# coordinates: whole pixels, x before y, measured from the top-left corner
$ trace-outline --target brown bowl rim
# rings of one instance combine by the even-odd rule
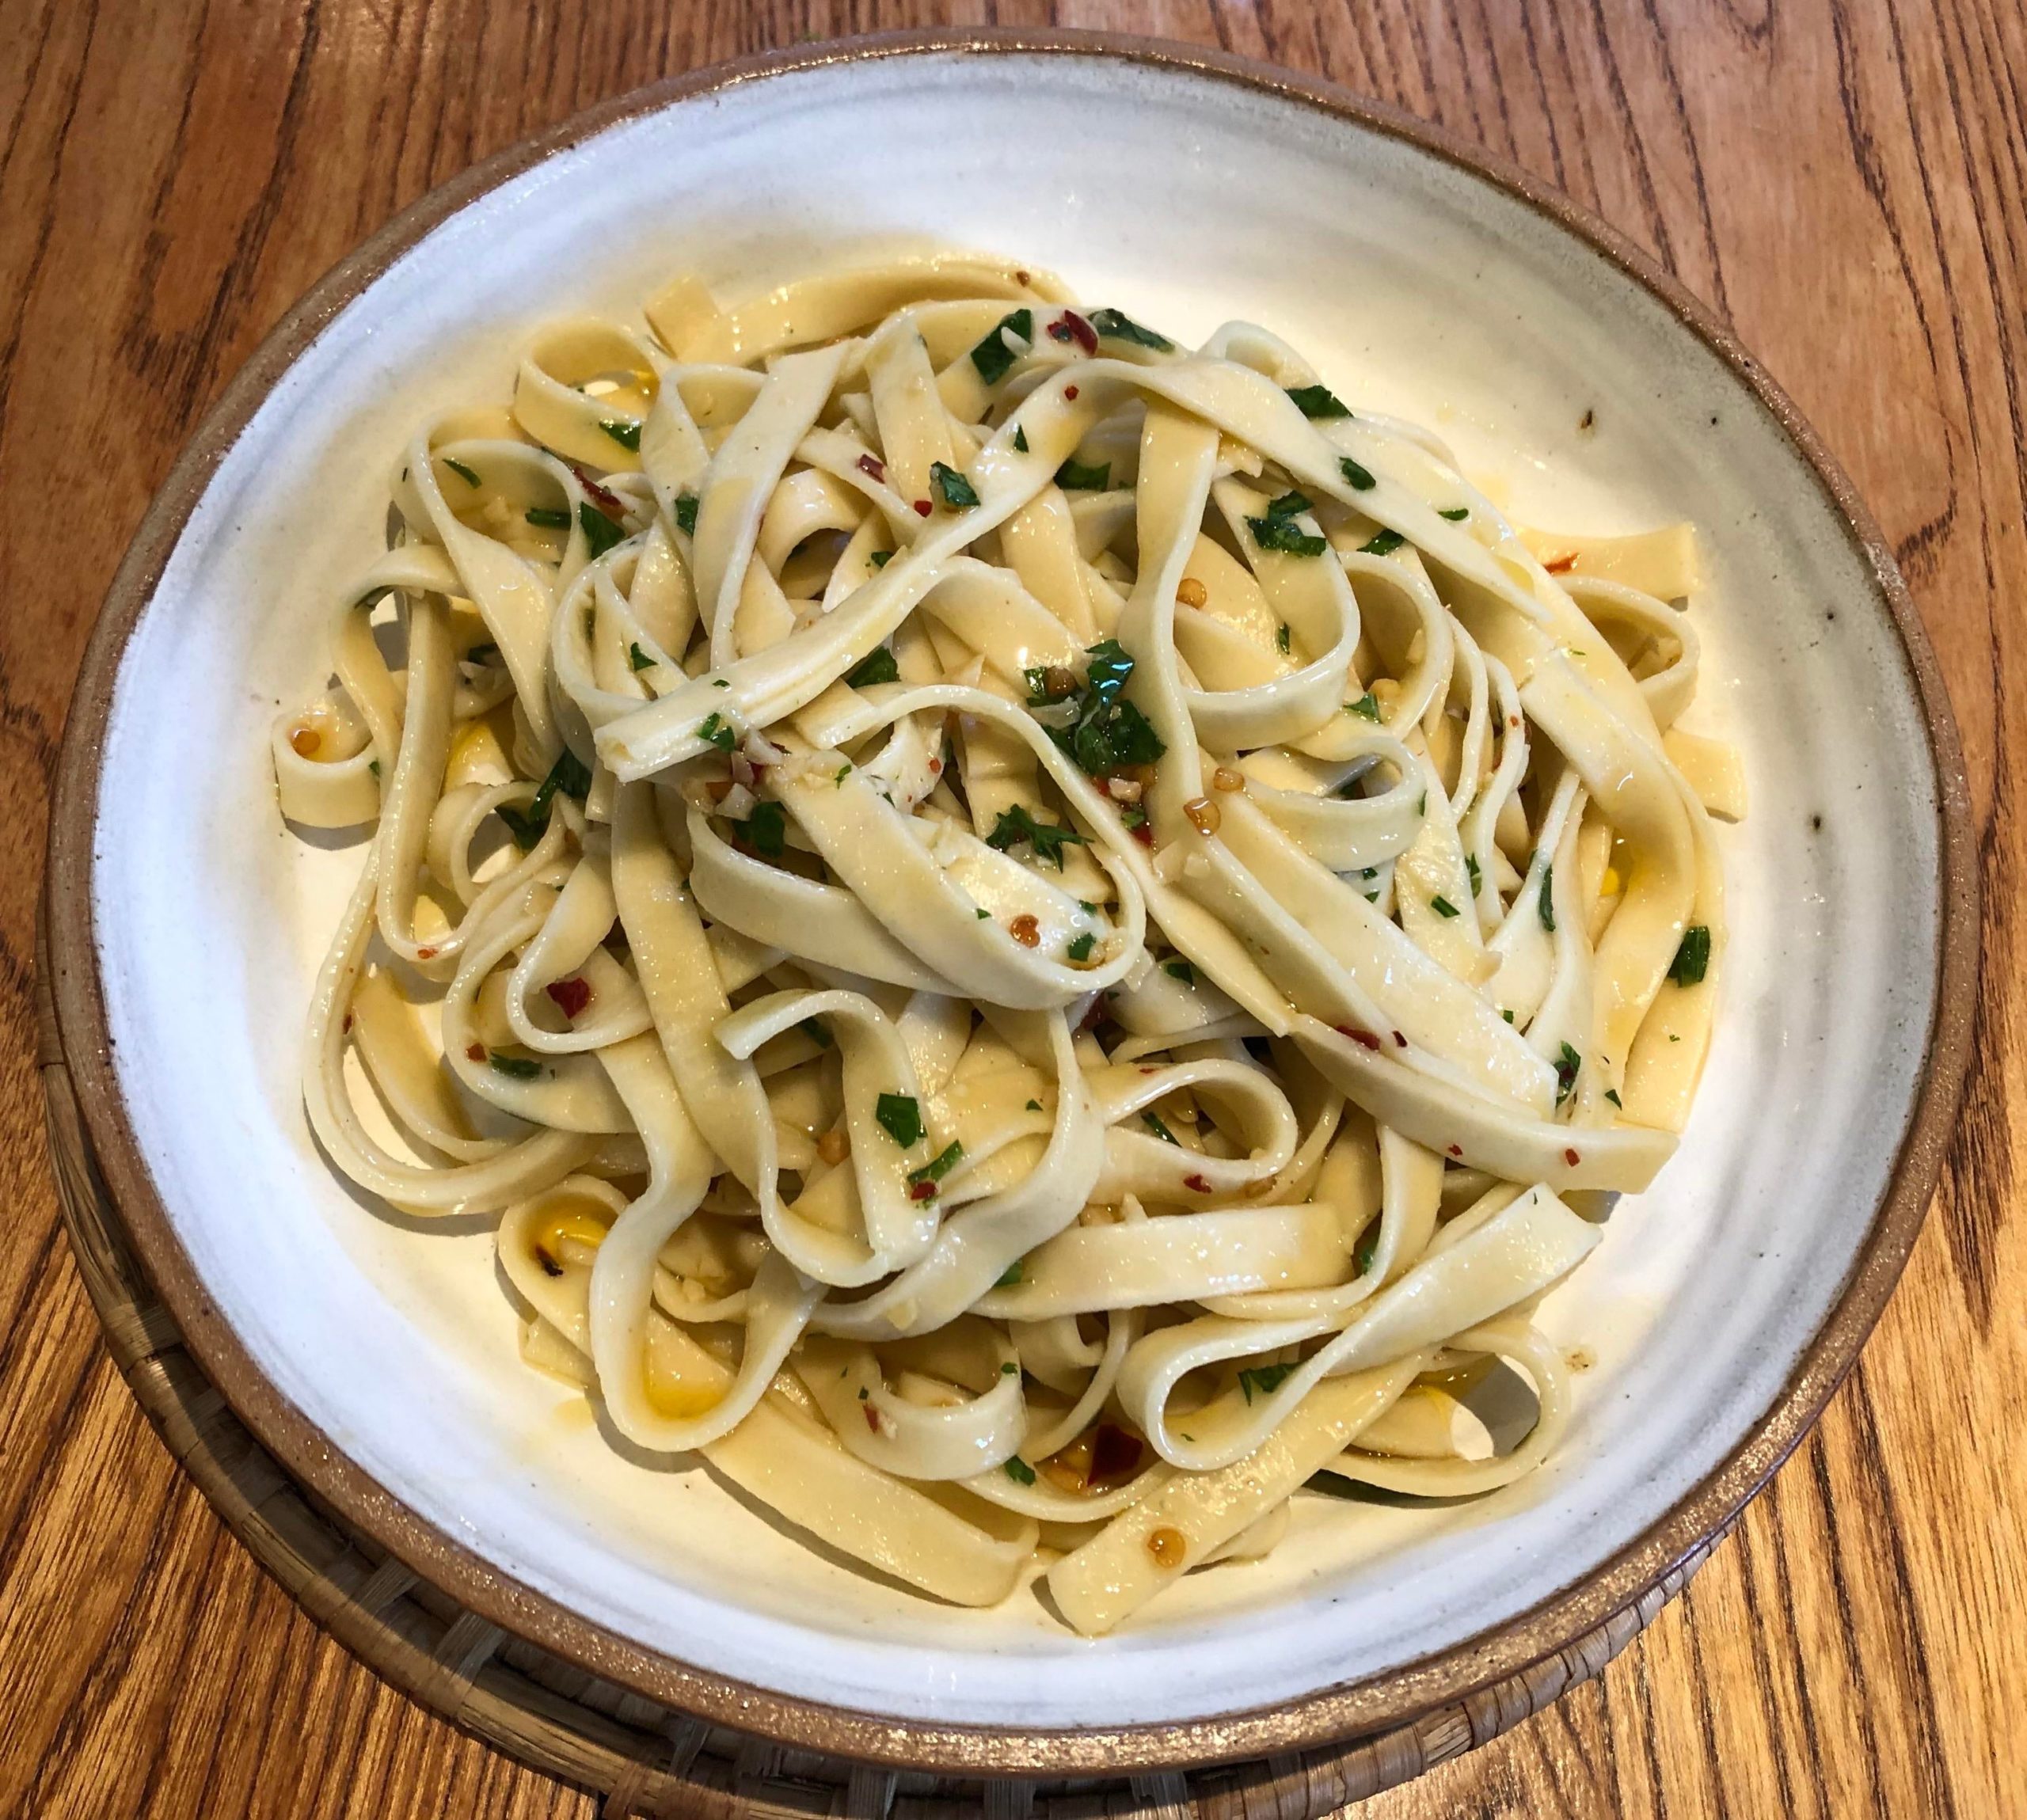
[[[1176,1768],[1315,1748],[1398,1724],[1488,1687],[1557,1652],[1633,1603],[1732,1519],[1798,1442],[1858,1355],[1909,1255],[1939,1177],[1968,1068],[1977,975],[1977,880],[1967,781],[1957,735],[1935,657],[1888,547],[1848,478],[1794,406],[1713,312],[1615,231],[1525,173],[1436,127],[1332,85],[1206,49],[1119,33],[979,28],[888,33],[763,54],[686,74],[610,100],[494,155],[420,198],[318,282],[275,327],[222,393],[173,465],[130,545],[90,638],[73,695],[53,799],[46,878],[57,1027],[98,1163],[145,1267],[192,1352],[241,1419],[291,1473],[354,1526],[471,1610],[536,1646],[671,1707],[794,1747],[915,1769],[1057,1775]],[[1477,1636],[1400,1667],[1258,1709],[1194,1719],[1081,1731],[958,1726],[889,1717],[782,1694],[698,1668],[598,1626],[500,1571],[402,1503],[342,1453],[263,1374],[211,1300],[176,1234],[130,1127],[111,1051],[92,913],[93,833],[103,745],[121,655],[188,519],[224,454],[295,359],[337,314],[410,246],[473,199],[553,154],[616,124],[679,102],[788,73],[885,57],[956,53],[1113,58],[1239,86],[1303,105],[1413,146],[1504,191],[1562,226],[1658,299],[1721,360],[1782,427],[1872,571],[1900,638],[1926,728],[1937,781],[1941,855],[1935,1007],[1918,1098],[1888,1184],[1839,1296],[1778,1396],[1717,1469],[1647,1531],[1586,1578]]]

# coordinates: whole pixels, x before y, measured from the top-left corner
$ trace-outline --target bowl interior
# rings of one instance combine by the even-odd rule
[[[1043,1729],[1175,1720],[1249,1709],[1390,1670],[1468,1639],[1596,1570],[1714,1469],[1772,1402],[1836,1298],[1891,1170],[1924,1062],[1939,939],[1938,782],[1906,659],[1862,549],[1775,420],[1669,310],[1580,237],[1488,180],[1378,129],[1211,74],[1083,55],[916,55],[817,66],[693,98],[602,131],[502,184],[431,232],[336,313],[246,424],[190,519],[124,655],[103,757],[92,901],[114,1056],[132,1125],[178,1237],[216,1305],[280,1391],[352,1458],[424,1518],[526,1586],[650,1648],[766,1689],[896,1717]],[[413,427],[453,405],[507,397],[517,348],[545,317],[588,308],[635,321],[641,298],[685,270],[731,294],[870,253],[955,243],[1054,268],[1084,296],[1192,340],[1237,315],[1286,335],[1348,401],[1431,424],[1533,523],[1624,530],[1689,516],[1703,532],[1712,583],[1693,608],[1706,655],[1691,727],[1738,740],[1751,779],[1751,817],[1723,834],[1735,938],[1716,1051],[1683,1146],[1652,1192],[1620,1205],[1601,1250],[1547,1306],[1550,1329],[1593,1356],[1569,1442],[1540,1473],[1491,1499],[1449,1509],[1392,1509],[1301,1499],[1291,1538],[1266,1561],[1196,1575],[1115,1637],[1076,1640],[1027,1594],[983,1614],[934,1605],[811,1551],[698,1469],[621,1456],[573,1396],[521,1366],[485,1231],[431,1229],[371,1210],[321,1161],[300,1109],[300,1026],[313,975],[362,855],[356,844],[306,845],[278,819],[264,743],[270,716],[318,685],[348,581],[380,547],[388,476]]]

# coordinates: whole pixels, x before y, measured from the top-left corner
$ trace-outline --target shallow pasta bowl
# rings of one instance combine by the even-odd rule
[[[1932,656],[1877,531],[1807,427],[1720,325],[1610,234],[1525,180],[1383,109],[1219,57],[1128,40],[990,32],[872,40],[705,72],[598,109],[429,196],[323,282],[274,332],[197,434],[136,538],[86,658],[59,777],[48,883],[55,1001],[90,1139],[133,1242],[197,1358],[274,1457],[344,1520],[485,1618],[664,1703],[808,1748],[918,1766],[1055,1772],[1172,1765],[1299,1749],[1392,1723],[1526,1669],[1630,1606],[1728,1522],[1817,1414],[1884,1306],[1932,1190],[1964,1075],[1974,972],[1974,893],[1960,757]],[[1289,1541],[1264,1561],[1196,1575],[1116,1636],[1076,1640],[1030,1601],[980,1613],[922,1601],[805,1549],[703,1473],[621,1457],[566,1394],[521,1366],[485,1233],[422,1234],[355,1201],[318,1155],[300,1105],[300,1008],[359,851],[297,844],[276,813],[266,729],[317,681],[329,583],[378,547],[390,453],[451,401],[508,395],[516,351],[543,319],[580,309],[623,315],[679,271],[732,294],[845,260],[945,244],[1017,256],[1188,340],[1239,316],[1286,335],[1345,399],[1434,424],[1528,522],[1607,533],[1692,519],[1708,552],[1697,726],[1742,747],[1752,810],[1725,838],[1734,942],[1709,1074],[1679,1153],[1652,1191],[1620,1206],[1598,1256],[1549,1305],[1550,1331],[1590,1358],[1569,1441],[1539,1473],[1481,1503],[1435,1510],[1303,1503]]]

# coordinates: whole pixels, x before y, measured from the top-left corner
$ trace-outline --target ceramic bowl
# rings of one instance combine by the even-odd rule
[[[663,1701],[788,1742],[918,1765],[1119,1769],[1293,1749],[1392,1722],[1535,1662],[1624,1607],[1732,1517],[1812,1419],[1884,1305],[1932,1188],[1964,1065],[1974,929],[1961,763],[1933,659],[1878,533],[1812,433],[1719,325],[1611,234],[1524,179],[1390,112],[1211,55],[1134,41],[988,33],[829,46],[685,78],[598,109],[430,195],[321,283],[276,330],[197,434],[137,538],[89,649],[66,747],[52,841],[49,916],[62,1032],[96,1146],[135,1242],[196,1355],[276,1458],[352,1522],[489,1619]],[[827,264],[952,244],[1016,257],[1185,340],[1241,316],[1291,340],[1346,400],[1432,424],[1534,524],[1619,532],[1687,516],[1702,530],[1710,585],[1693,603],[1706,656],[1691,724],[1743,747],[1751,812],[1722,834],[1734,937],[1714,1054],[1682,1149],[1651,1191],[1618,1207],[1601,1250],[1547,1305],[1553,1333],[1592,1356],[1568,1442],[1540,1472],[1493,1498],[1445,1509],[1391,1509],[1300,1499],[1291,1537],[1264,1561],[1194,1575],[1112,1637],[1079,1640],[1026,1594],[985,1613],[939,1606],[811,1551],[696,1467],[622,1457],[591,1424],[583,1400],[523,1366],[485,1230],[420,1230],[351,1195],[312,1143],[299,1092],[302,1009],[360,849],[306,844],[280,821],[267,756],[269,718],[322,678],[334,591],[381,545],[389,465],[414,424],[457,401],[506,399],[518,348],[546,317],[584,309],[625,317],[677,272],[735,294]]]

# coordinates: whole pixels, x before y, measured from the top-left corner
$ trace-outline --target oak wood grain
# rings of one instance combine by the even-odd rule
[[[0,0],[0,1815],[589,1817],[593,1802],[500,1758],[393,1693],[320,1633],[234,1544],[169,1461],[109,1362],[56,1222],[40,1133],[29,966],[48,774],[73,672],[117,556],[189,427],[268,326],[325,268],[433,183],[596,99],[727,55],[843,32],[979,20],[1147,30],[1317,72],[1442,122],[1558,184],[1639,242],[1733,322],[1852,472],[1896,549],[1941,657],[1964,735],[1984,868],[1985,990],[1969,1101],[1938,1207],[1886,1320],[1826,1419],[1693,1586],[1602,1678],[1477,1754],[1366,1806],[1371,1816],[2027,1814],[2027,1761],[2013,1738],[2027,1694],[2027,1485],[2015,1439],[2027,1412],[2027,1229],[2016,1217],[2027,1081],[2027,937],[2019,923],[2022,689],[2027,682],[2027,416],[2020,392],[2027,288],[2027,16],[2006,0],[899,0],[690,4],[628,0]]]

